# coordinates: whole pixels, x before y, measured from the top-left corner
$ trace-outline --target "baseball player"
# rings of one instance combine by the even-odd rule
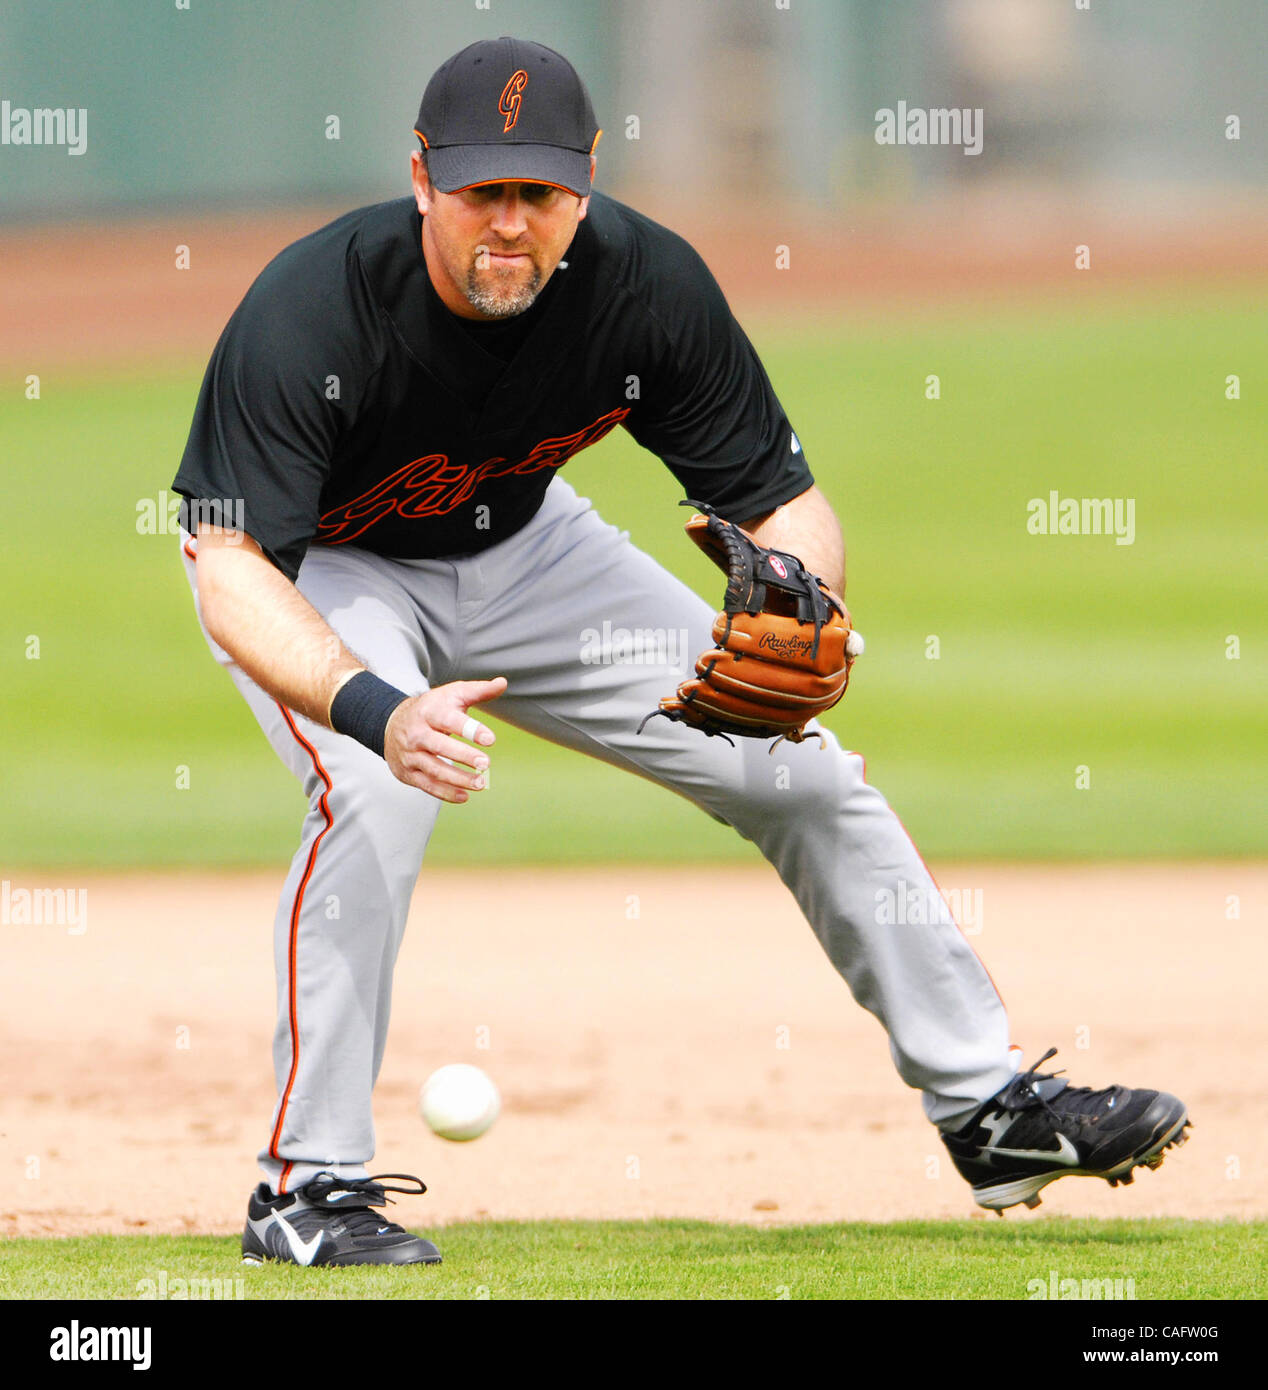
[[[583,82],[562,55],[506,36],[467,47],[438,68],[421,99],[410,196],[351,212],[282,251],[252,285],[213,351],[174,488],[183,495],[183,559],[204,633],[279,756],[304,786],[309,808],[275,919],[277,1104],[259,1160],[265,1177],[249,1200],[242,1255],[312,1265],[437,1263],[438,1249],[381,1214],[389,1191],[424,1191],[418,1179],[367,1172],[374,1148],[371,1100],[387,1034],[394,962],[428,840],[442,803],[461,805],[485,788],[494,736],[482,709],[543,738],[659,782],[755,843],[786,883],[855,999],[887,1029],[892,1057],[984,1208],[1036,1203],[1045,1183],[1075,1173],[1124,1182],[1186,1136],[1186,1107],[1158,1091],[1076,1088],[1033,1065],[1022,1072],[1000,999],[886,800],[864,781],[863,761],[811,718],[839,700],[860,645],[845,608],[842,530],[756,355],[699,255],[682,238],[592,188],[600,132]],[[620,426],[665,463],[698,508],[687,529],[728,571],[725,609],[718,614],[580,499],[560,475],[566,460]],[[683,629],[700,658],[694,675],[653,659],[581,658],[581,633]],[[876,904],[924,895],[921,924],[892,925]]]

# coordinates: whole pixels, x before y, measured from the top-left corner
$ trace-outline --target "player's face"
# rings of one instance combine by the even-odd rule
[[[588,206],[588,200],[548,184],[525,182],[493,183],[446,194],[432,188],[417,156],[414,162],[414,183],[417,203],[424,216],[423,249],[431,279],[447,308],[467,318],[500,319],[521,313],[532,304],[564,255]]]

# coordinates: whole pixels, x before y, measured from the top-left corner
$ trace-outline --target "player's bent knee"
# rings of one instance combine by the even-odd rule
[[[830,769],[806,771],[793,766],[787,768],[785,775],[777,771],[761,803],[761,812],[766,821],[784,821],[826,820],[839,811],[844,799],[844,790],[840,780]]]
[[[786,824],[824,823],[839,813],[849,794],[847,769],[841,749],[831,746],[821,749],[813,742],[801,745],[777,745],[771,752],[766,744],[748,746],[742,775],[704,808],[709,815],[734,827],[744,837],[760,842],[766,832]]]
[[[397,780],[383,759],[353,744],[346,755],[328,760],[325,777],[310,789],[310,797],[320,801],[324,795],[333,822],[332,830],[346,828],[349,822],[355,822],[360,831],[380,846],[398,845],[405,851],[417,846],[420,856],[433,827],[441,803],[426,792]]]

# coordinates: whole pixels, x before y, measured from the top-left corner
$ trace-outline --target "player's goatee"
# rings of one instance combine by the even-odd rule
[[[527,310],[533,303],[541,288],[541,272],[534,263],[529,279],[521,284],[499,284],[497,279],[489,280],[489,271],[482,274],[474,264],[467,274],[466,295],[472,306],[486,316],[497,318],[514,316]],[[501,272],[492,272],[496,278]]]

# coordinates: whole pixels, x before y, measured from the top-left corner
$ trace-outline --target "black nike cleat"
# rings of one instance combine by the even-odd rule
[[[365,1179],[345,1179],[323,1172],[292,1193],[276,1196],[262,1183],[250,1197],[242,1244],[242,1263],[259,1264],[268,1259],[311,1266],[439,1264],[442,1256],[432,1243],[387,1220],[373,1209],[389,1203],[388,1191],[421,1195],[427,1188],[418,1178],[402,1174],[383,1174]],[[417,1188],[383,1185],[380,1178],[401,1178],[417,1184]]]
[[[1057,1052],[1052,1047],[1028,1071],[1018,1074],[959,1131],[941,1135],[960,1174],[970,1183],[978,1206],[999,1211],[1022,1202],[1032,1208],[1040,1204],[1039,1190],[1058,1178],[1077,1175],[1099,1177],[1113,1185],[1132,1183],[1132,1169],[1142,1165],[1155,1169],[1162,1163],[1165,1148],[1185,1143],[1190,1123],[1185,1105],[1171,1094],[1114,1085],[1101,1091],[1072,1087],[1055,1074],[1038,1074],[1038,1067]]]

